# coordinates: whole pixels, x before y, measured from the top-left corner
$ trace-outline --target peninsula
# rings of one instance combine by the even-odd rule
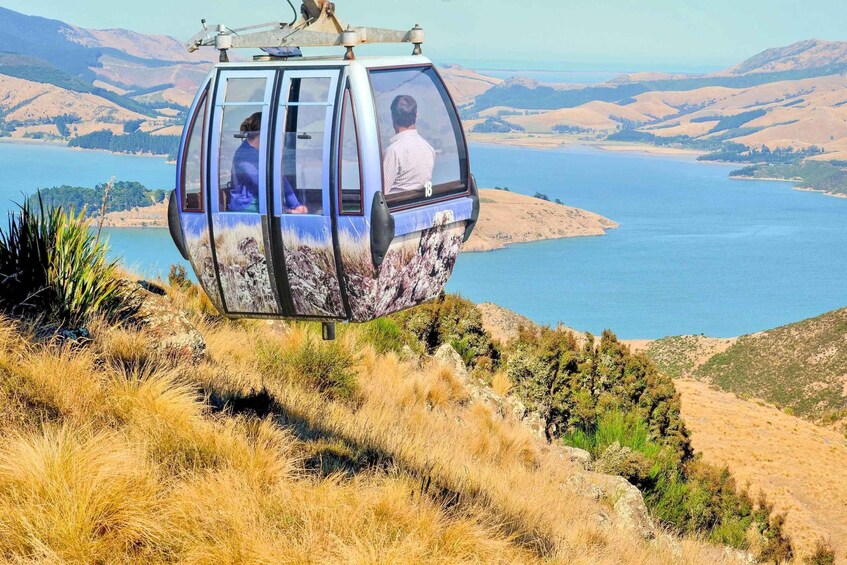
[[[510,244],[530,242],[571,237],[602,236],[609,229],[618,228],[618,223],[594,213],[534,197],[502,190],[482,189],[480,193],[481,209],[479,221],[471,238],[464,246],[463,251],[489,251],[503,248]],[[137,228],[142,227],[167,228],[167,204],[163,203],[106,214],[103,226],[117,228]]]

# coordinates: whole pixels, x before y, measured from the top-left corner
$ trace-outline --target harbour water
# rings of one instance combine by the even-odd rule
[[[659,157],[575,147],[547,150],[475,145],[471,147],[472,168],[481,187],[501,186],[525,194],[539,192],[611,218],[622,226],[603,237],[568,239],[519,245],[493,252],[462,254],[448,288],[478,302],[491,301],[547,324],[561,322],[581,330],[597,332],[610,327],[623,338],[653,338],[669,335],[697,333],[718,336],[733,336],[775,327],[847,305],[847,200],[793,190],[791,183],[730,180],[731,166],[698,163],[690,157]],[[39,188],[61,185],[92,186],[113,176],[120,180],[136,180],[151,188],[172,188],[175,168],[159,158],[122,156],[105,153],[72,151],[63,147],[1,143],[0,212]],[[164,229],[109,230],[112,253],[122,257],[129,267],[147,276],[164,276],[170,264],[182,261]]]

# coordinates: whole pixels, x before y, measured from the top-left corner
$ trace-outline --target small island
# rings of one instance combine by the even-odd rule
[[[483,189],[480,191],[481,207],[479,220],[472,236],[462,249],[466,251],[488,251],[502,248],[511,244],[572,237],[600,236],[605,235],[606,230],[617,228],[618,224],[613,221],[592,212],[566,206],[559,202],[552,202],[539,192],[535,197],[514,193],[507,190]]]

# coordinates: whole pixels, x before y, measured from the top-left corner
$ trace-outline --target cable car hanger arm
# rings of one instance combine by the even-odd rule
[[[353,47],[363,44],[374,43],[411,43],[415,45],[414,54],[421,54],[421,46],[424,41],[424,30],[418,25],[408,31],[404,31],[380,28],[346,26],[334,15],[334,4],[322,1],[318,17],[313,17],[316,6],[315,0],[305,0],[301,10],[302,16],[293,24],[274,22],[233,29],[222,24],[210,25],[202,20],[204,28],[189,40],[185,45],[189,52],[193,52],[202,47],[213,47],[221,51],[222,60],[225,60],[225,52],[229,49],[256,48],[343,46],[348,49],[346,58],[353,58],[352,51]]]

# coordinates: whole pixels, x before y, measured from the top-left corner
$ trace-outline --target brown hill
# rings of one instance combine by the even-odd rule
[[[503,80],[482,74],[476,72],[457,65],[447,65],[439,67],[439,71],[457,105],[461,105],[471,101],[494,86],[500,84]]]
[[[489,189],[480,191],[481,207],[479,220],[473,235],[464,247],[464,251],[486,251],[502,248],[510,244],[571,237],[604,235],[607,229],[615,229],[619,224],[594,213],[531,197],[506,191]]]
[[[847,441],[842,433],[820,427],[760,402],[743,400],[732,394],[715,390],[703,383],[689,380],[679,380],[674,382],[682,400],[682,415],[691,433],[693,447],[704,455],[705,461],[720,466],[727,466],[740,485],[749,484],[753,496],[763,491],[778,511],[787,513],[786,529],[797,549],[797,562],[801,562],[813,551],[818,540],[830,540],[840,562],[847,562],[847,470]]]
[[[206,63],[214,63],[218,59],[215,51],[200,51],[193,53],[188,53],[181,40],[165,35],[147,35],[124,29],[109,29],[99,30],[70,26],[66,35],[69,40],[87,47],[104,48],[114,49],[131,56],[150,60],[180,62],[191,64]]]
[[[554,134],[554,126],[570,126],[583,141],[592,141],[624,129],[638,131],[628,139],[644,141],[655,135],[659,143],[668,144],[662,139],[677,138],[689,146],[715,150],[720,141],[728,141],[752,148],[807,150],[813,147],[823,149],[823,154],[812,157],[817,160],[847,160],[847,43],[810,40],[783,47],[767,50],[730,69],[708,75],[634,74],[622,76],[603,84],[576,88],[542,84],[518,77],[505,82],[478,98],[473,108],[480,107],[480,118],[489,117],[494,109],[508,121],[524,129],[526,134],[514,133],[515,138]]]
[[[738,75],[751,73],[774,72],[818,68],[847,63],[847,42],[840,42],[813,39],[795,43],[788,46],[768,49],[748,59],[736,66],[727,69],[724,73]]]

